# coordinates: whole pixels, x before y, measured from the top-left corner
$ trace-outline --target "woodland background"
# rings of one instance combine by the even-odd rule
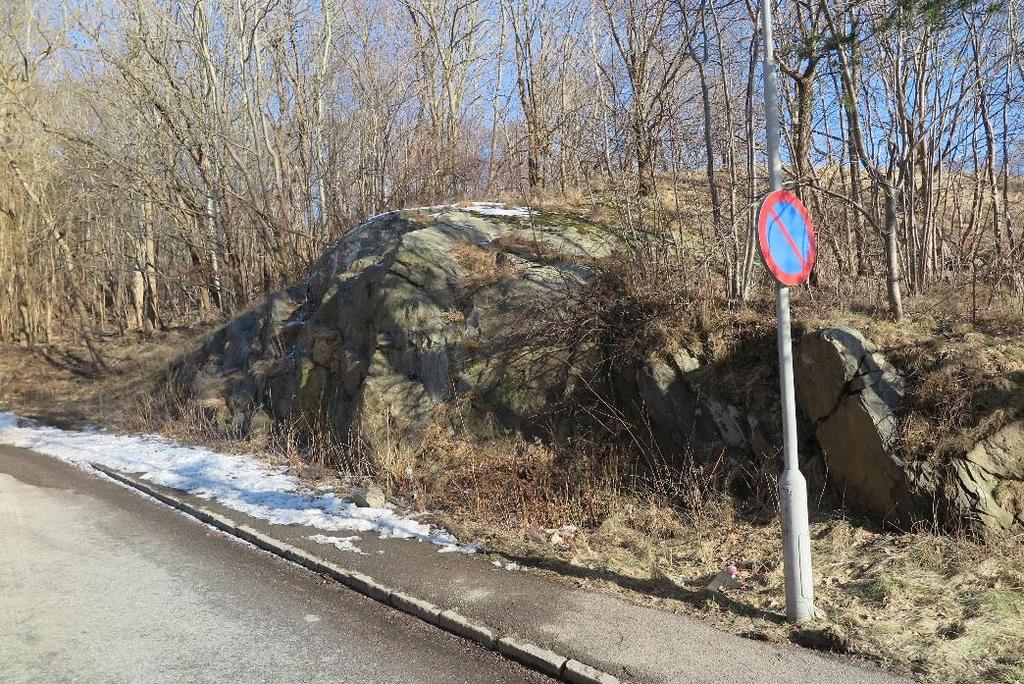
[[[222,318],[299,277],[325,245],[364,219],[388,209],[496,197],[520,204],[550,200],[609,205],[624,227],[644,237],[643,262],[672,270],[687,260],[704,265],[703,293],[726,305],[770,287],[756,256],[752,222],[767,186],[758,5],[751,0],[196,0],[13,0],[0,13],[0,341],[26,345]],[[977,311],[979,282],[988,298],[1020,303],[1024,289],[1024,210],[1019,206],[1024,163],[1024,20],[1020,1],[920,0],[795,0],[774,7],[787,185],[809,204],[818,229],[819,266],[810,286],[834,300],[859,287],[899,322],[905,297],[959,285]]]

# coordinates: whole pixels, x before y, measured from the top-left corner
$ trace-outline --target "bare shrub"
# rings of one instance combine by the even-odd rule
[[[441,509],[480,523],[518,530],[562,525],[568,523],[584,527],[600,523],[617,505],[622,484],[622,454],[613,450],[602,452],[579,450],[570,454],[560,453],[538,441],[530,441],[518,436],[509,436],[480,444],[458,439],[439,426],[430,430],[417,457],[415,474],[407,480],[407,490],[423,507]]]

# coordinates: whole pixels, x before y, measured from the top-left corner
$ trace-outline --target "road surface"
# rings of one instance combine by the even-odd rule
[[[358,682],[362,683],[547,682],[551,680],[361,596],[341,586],[221,534],[150,499],[45,456],[0,445],[0,682]]]

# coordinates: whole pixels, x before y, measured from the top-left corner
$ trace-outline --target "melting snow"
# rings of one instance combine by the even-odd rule
[[[417,207],[412,207],[401,209],[395,209],[386,211],[372,216],[366,219],[360,227],[368,224],[380,218],[392,215],[402,211],[409,212],[421,211],[430,212],[442,211],[448,209],[457,208],[455,205],[447,204],[437,205]]]
[[[229,508],[275,524],[290,525],[307,525],[326,531],[376,532],[383,538],[392,537],[415,540],[440,546],[439,551],[460,551],[475,554],[476,547],[460,543],[447,531],[401,516],[387,508],[359,508],[347,498],[331,494],[314,494],[303,490],[297,479],[287,473],[285,467],[273,467],[250,456],[222,454],[200,447],[181,445],[155,435],[123,436],[96,431],[69,431],[51,427],[30,425],[14,414],[0,412],[0,443],[30,449],[84,468],[95,462],[125,472],[138,474],[145,480],[220,503]]]
[[[508,207],[500,203],[482,202],[476,202],[467,206],[466,210],[477,214],[489,216],[522,217],[527,217],[537,214],[537,211],[524,207]]]
[[[523,568],[515,562],[511,562],[504,564],[499,560],[492,561],[492,565],[500,569],[504,568],[505,570],[512,571],[517,571]]]
[[[362,555],[367,555],[361,549],[356,546],[354,542],[359,541],[359,536],[337,537],[318,534],[310,536],[307,538],[317,543],[331,545],[340,550],[347,551]]]
[[[538,214],[538,211],[525,207],[510,207],[502,203],[477,201],[468,204],[464,207],[454,204],[447,204],[389,210],[370,217],[347,234],[346,238],[352,236],[378,219],[392,215],[402,211],[409,212],[421,211],[426,212],[437,212],[447,210],[462,210],[486,216],[517,217],[523,218]]]

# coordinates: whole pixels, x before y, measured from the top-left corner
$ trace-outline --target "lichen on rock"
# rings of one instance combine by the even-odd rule
[[[901,375],[861,333],[850,328],[825,328],[802,338],[796,355],[797,395],[801,411],[810,421],[828,469],[828,476],[840,504],[902,527],[918,522],[967,527],[983,535],[1021,528],[1024,518],[1024,422],[1012,421],[963,452],[942,455],[910,453],[903,442],[900,421],[910,409],[908,390]]]
[[[594,273],[586,264],[610,254],[618,240],[610,231],[579,218],[546,224],[544,215],[439,207],[394,212],[373,218],[331,245],[300,284],[276,294],[233,319],[178,365],[175,378],[219,419],[240,429],[265,428],[264,418],[328,426],[338,437],[370,448],[397,435],[412,443],[435,418],[439,410],[463,397],[480,410],[461,413],[460,426],[471,433],[485,433],[495,424],[519,430],[555,398],[566,394],[567,359],[536,349],[509,347],[510,336],[495,333],[515,325],[517,302],[535,302],[586,282]]]

